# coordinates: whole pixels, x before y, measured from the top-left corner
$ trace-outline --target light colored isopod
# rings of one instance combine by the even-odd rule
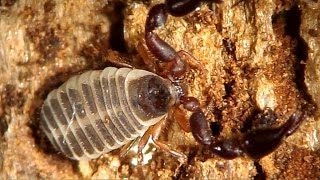
[[[107,67],[103,70],[89,71],[71,78],[57,89],[50,92],[41,109],[41,123],[45,133],[55,148],[70,158],[78,160],[86,160],[96,158],[103,154],[115,149],[144,134],[148,128],[158,122],[166,116],[169,108],[175,103],[178,95],[176,88],[169,80],[164,79],[157,75],[147,71],[135,69]]]

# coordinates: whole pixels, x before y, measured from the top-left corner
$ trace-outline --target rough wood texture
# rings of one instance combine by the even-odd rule
[[[104,1],[0,1],[0,155],[0,178],[52,178],[56,179],[67,178],[110,178],[139,177],[137,169],[132,161],[136,160],[135,152],[129,151],[126,158],[119,158],[119,151],[107,154],[94,161],[71,161],[54,151],[52,146],[45,139],[38,126],[39,109],[47,93],[75,74],[88,69],[103,69],[107,64],[105,57],[110,47],[123,52],[127,50],[134,55],[136,45],[142,37],[146,15],[150,6],[159,2],[128,1],[106,5]],[[185,81],[190,89],[189,93],[198,98],[206,111],[209,121],[216,122],[221,125],[220,137],[238,137],[246,119],[255,115],[257,110],[268,107],[274,110],[279,117],[278,125],[283,122],[304,102],[314,101],[319,107],[320,50],[320,2],[308,0],[295,1],[259,0],[227,1],[222,4],[216,5],[203,5],[198,11],[181,18],[169,17],[168,23],[156,32],[178,50],[182,49],[191,53],[204,65],[208,72],[203,74],[196,68],[191,68]],[[190,133],[186,133],[172,120],[162,137],[176,150],[185,153],[188,157],[188,163],[177,169],[179,162],[175,159],[150,146],[146,153],[146,157],[151,159],[143,167],[146,177],[158,179],[166,179],[174,175],[181,179],[197,178],[232,179],[249,179],[264,177],[271,179],[317,179],[320,175],[319,110],[312,112],[297,132],[291,136],[273,153],[259,161],[255,162],[246,157],[229,160],[225,160],[202,150],[196,143]],[[124,9],[123,15],[126,47],[121,39],[121,16],[112,9]],[[134,59],[134,64],[139,63],[139,59]]]

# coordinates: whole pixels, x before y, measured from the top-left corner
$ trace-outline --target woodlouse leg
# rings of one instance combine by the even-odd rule
[[[141,167],[143,163],[143,151],[142,153],[143,148],[147,145],[149,139],[152,135],[153,129],[153,127],[150,127],[144,134],[140,139],[139,141],[138,148],[138,163]]]
[[[155,125],[154,124],[152,135],[152,139],[155,144],[162,150],[168,153],[177,158],[178,158],[179,162],[180,162],[180,166],[185,163],[187,159],[186,155],[173,150],[166,144],[163,142],[159,140],[160,132],[161,134],[162,130],[166,125],[166,119],[163,119]]]
[[[158,139],[162,130],[166,125],[167,120],[165,119],[164,119],[160,121],[151,128],[149,128],[141,138],[139,142],[138,149],[138,162],[139,166],[141,169],[142,170],[143,155],[142,151],[143,149],[146,145],[151,135],[151,137],[156,146],[161,150],[168,153],[177,158],[180,163],[177,169],[178,170],[180,166],[181,166],[185,163],[187,159],[186,155],[183,154],[173,150],[167,145],[163,142],[159,140]],[[177,173],[176,171],[175,175]]]
[[[129,143],[124,145],[121,149],[120,151],[120,155],[118,155],[122,158],[126,158],[125,157],[129,151],[132,147],[132,146],[136,144],[137,140],[139,142],[138,149],[138,161],[137,170],[139,174],[140,178],[139,176],[140,179],[145,179],[142,167],[143,166],[142,161],[143,163],[143,159],[142,150],[145,145],[141,148],[141,151],[139,148],[141,138],[136,138],[138,139],[133,140]]]
[[[119,156],[122,158],[124,158],[128,153],[133,146],[134,144],[135,146],[136,142],[140,139],[138,138],[135,139],[130,142],[126,144],[122,147],[121,148]]]

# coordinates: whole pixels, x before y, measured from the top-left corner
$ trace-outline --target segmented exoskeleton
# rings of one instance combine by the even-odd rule
[[[175,102],[177,98],[177,93],[170,81],[164,79],[157,75],[147,71],[134,69],[108,67],[101,71],[89,71],[71,78],[57,89],[50,92],[42,107],[41,114],[42,125],[46,134],[56,149],[57,149],[67,156],[74,159],[81,160],[96,158],[102,154],[118,148],[132,140],[144,134],[148,127],[155,124],[167,115],[168,110]]]

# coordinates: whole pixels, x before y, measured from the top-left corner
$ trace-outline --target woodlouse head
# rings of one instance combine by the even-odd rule
[[[144,117],[142,118],[147,120],[167,114],[168,110],[175,104],[178,99],[178,94],[175,86],[168,80],[164,79],[159,76],[151,75],[145,75],[140,77],[136,77],[132,80],[128,80],[128,92],[130,93],[132,108],[136,109],[135,111],[139,117]]]

